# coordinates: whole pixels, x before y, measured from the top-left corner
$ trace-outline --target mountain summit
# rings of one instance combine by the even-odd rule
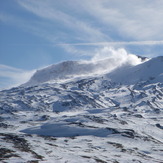
[[[145,81],[162,82],[163,80],[162,69],[163,71],[163,57],[157,57],[149,60],[143,56],[142,59],[139,55],[138,59],[140,59],[140,60],[139,64],[134,65],[128,61],[123,61],[115,60],[112,58],[96,61],[67,61],[49,66],[45,68],[41,69],[37,71],[36,72],[27,83],[26,83],[21,86],[30,86],[48,82],[60,82],[64,80],[70,79],[72,80],[76,78],[81,78],[93,76],[102,76],[102,75],[108,78],[108,80],[128,84],[133,84],[137,82],[144,81]]]

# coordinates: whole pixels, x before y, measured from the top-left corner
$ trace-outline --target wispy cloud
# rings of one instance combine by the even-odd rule
[[[91,41],[96,40],[101,40],[109,39],[109,37],[98,29],[97,27],[90,24],[89,21],[86,21],[79,18],[77,14],[77,16],[73,15],[72,16],[70,11],[70,13],[66,13],[65,11],[62,11],[62,6],[59,5],[59,2],[49,0],[47,1],[33,1],[30,0],[26,1],[18,1],[21,6],[25,8],[25,9],[42,18],[44,18],[44,22],[45,20],[49,20],[51,24],[54,28],[55,31],[57,29],[54,27],[59,27],[63,34],[57,37],[59,37],[62,40],[61,36],[64,36],[69,38],[69,42],[72,39],[81,40],[79,41],[87,40],[91,42]],[[58,5],[60,7],[59,8],[55,7]],[[66,33],[69,32],[69,34]]]
[[[131,0],[125,0],[125,2],[122,0],[118,0],[114,1],[106,0],[101,1],[97,0],[91,0],[86,2],[86,5],[83,5],[86,11],[96,19],[96,21],[100,22],[101,25],[106,27],[112,31],[125,38],[137,40],[152,40],[152,39],[156,40],[161,39],[163,35],[162,32],[161,26],[163,25],[163,21],[161,21],[161,19],[163,15],[163,1],[155,1],[139,0],[135,1]]]
[[[68,44],[70,43],[63,43],[57,44],[55,45],[65,46],[69,45],[78,46],[105,46],[120,45],[163,45],[163,40],[159,40],[161,41],[128,41],[116,42],[118,41],[112,42],[96,42],[90,43],[92,42],[88,43],[74,43]]]
[[[10,66],[4,65],[0,65],[0,89],[2,89],[9,88],[13,86],[17,86],[24,83],[28,81],[35,71],[36,70],[28,71],[27,71],[20,69],[15,68]]]
[[[106,0],[101,1],[99,0],[82,0],[84,1],[76,0],[74,4],[74,0],[63,0],[62,2],[50,0],[37,0],[33,1],[33,0],[24,1],[18,0],[19,5],[28,11],[41,18],[43,23],[48,24],[48,27],[44,27],[43,25],[40,25],[39,29],[42,29],[42,32],[35,30],[36,33],[44,33],[43,37],[55,45],[60,44],[67,51],[73,53],[83,54],[87,52],[85,52],[77,47],[75,47],[81,45],[88,46],[92,46],[107,45],[111,46],[118,45],[124,46],[128,45],[162,45],[163,29],[162,30],[163,23],[162,19],[163,15],[163,1],[155,1],[139,0],[135,1],[131,0],[125,0],[125,4],[123,0],[118,0],[114,1]],[[53,32],[49,29],[54,28]],[[67,44],[62,44],[65,42]]]
[[[101,39],[105,40],[110,38],[110,39],[114,40],[111,32],[115,32],[121,37],[132,39],[147,40],[152,40],[152,39],[156,40],[162,38],[162,33],[161,35],[163,22],[161,19],[163,16],[163,1],[156,1],[138,0],[134,2],[131,0],[125,0],[127,1],[119,0],[114,1],[106,0],[101,1],[99,0],[88,0],[90,1],[85,0],[81,1],[77,0],[75,4],[74,1],[70,0],[69,1],[63,0],[62,3],[60,2],[50,0],[44,1],[41,0],[37,1],[27,0],[29,1],[19,1],[22,6],[33,13],[43,18],[48,19],[52,21],[57,21],[62,23],[68,28],[72,29],[77,37],[76,31],[81,32],[79,37],[84,38],[84,36],[89,36],[84,39],[92,40],[96,39],[97,40]]]
[[[6,21],[21,27],[22,29],[32,33],[40,37],[49,42],[50,45],[59,45],[63,48],[70,53],[77,53],[82,55],[90,52],[83,49],[76,47],[80,45],[85,46],[97,46],[101,45],[106,46],[126,46],[135,45],[139,46],[144,45],[162,45],[163,31],[163,23],[162,19],[163,15],[163,1],[134,0],[118,0],[114,1],[110,0],[74,0],[68,0],[57,1],[51,0],[29,0],[25,1],[19,0],[15,0],[27,15],[29,14],[33,14],[32,19],[28,17],[22,17],[21,14],[12,16],[10,15],[1,14],[0,17],[1,21]]]

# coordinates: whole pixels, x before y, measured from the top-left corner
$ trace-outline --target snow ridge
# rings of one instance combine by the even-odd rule
[[[37,85],[46,82],[54,81],[58,81],[68,79],[73,79],[79,77],[83,77],[95,75],[100,75],[104,74],[109,73],[115,69],[116,69],[125,65],[130,66],[134,64],[133,61],[136,57],[137,62],[136,60],[137,63],[141,63],[146,59],[132,55],[128,55],[128,59],[124,58],[113,57],[107,58],[101,60],[83,61],[67,61],[60,63],[52,65],[37,71],[31,78],[27,83],[23,84],[23,86],[28,86]]]

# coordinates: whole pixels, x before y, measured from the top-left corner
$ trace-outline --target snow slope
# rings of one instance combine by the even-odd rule
[[[127,61],[112,65],[107,60],[93,63],[75,62],[65,62],[45,68],[36,72],[29,82],[23,86],[17,87],[7,90],[0,91],[0,162],[22,163],[26,162],[30,163],[34,162],[43,163],[63,163],[67,162],[74,163],[79,162],[83,163],[87,162],[92,163],[159,163],[163,162],[163,102],[163,82],[162,78],[163,70],[163,57],[157,57],[137,65],[129,64]],[[65,80],[59,83],[57,79],[68,79],[70,75],[72,80]]]
[[[130,84],[134,84],[138,82],[145,81],[147,81],[151,83],[162,82],[163,82],[163,58],[161,55],[160,57],[154,58],[148,61],[141,64],[135,66],[125,65],[121,67],[120,67],[108,74],[106,76],[112,80],[113,81],[120,81],[121,83]]]
[[[49,66],[49,67],[39,70],[34,74],[30,80],[30,81],[23,85],[24,86],[28,86],[35,85],[46,82],[53,81],[68,79],[72,79],[76,77],[87,76],[96,73],[103,71],[102,72],[109,69],[109,66],[105,63],[104,65],[104,62],[108,62],[107,61],[103,61],[98,63],[85,62],[79,61],[66,61],[61,63]],[[110,67],[112,67],[111,65]]]

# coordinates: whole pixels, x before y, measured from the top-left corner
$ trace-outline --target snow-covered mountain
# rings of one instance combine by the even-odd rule
[[[93,163],[97,162],[106,163],[110,162],[115,163],[133,163],[139,162],[146,163],[163,162],[163,158],[162,154],[163,150],[163,91],[163,57],[157,57],[149,60],[145,58],[137,57],[138,64],[131,63],[131,58],[123,61],[112,58],[98,61],[69,61],[53,65],[37,71],[28,82],[18,87],[7,90],[0,91],[0,160],[3,162],[61,162],[68,162],[72,163],[81,162],[89,162]]]
[[[61,82],[61,80],[73,79],[74,80],[76,78],[82,78],[90,76],[96,76],[103,75],[109,73],[118,68],[122,69],[120,68],[127,66],[127,67],[132,66],[136,64],[145,62],[148,59],[144,57],[138,57],[133,55],[129,55],[128,58],[118,57],[120,58],[115,57],[117,58],[112,57],[104,59],[99,60],[87,61],[67,61],[49,66],[45,68],[38,70],[31,78],[28,82],[22,85],[23,86],[27,87],[28,86],[36,85],[47,82],[57,82],[57,81]],[[134,59],[134,63],[133,61]]]

